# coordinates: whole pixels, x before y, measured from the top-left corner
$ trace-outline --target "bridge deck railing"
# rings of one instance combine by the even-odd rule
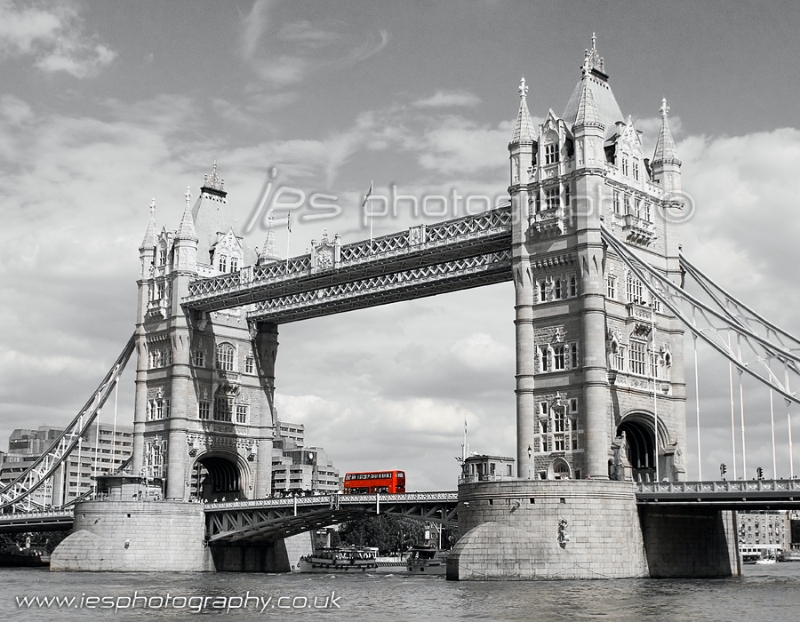
[[[340,507],[350,505],[356,505],[402,503],[408,504],[417,503],[458,502],[458,492],[446,491],[444,492],[420,492],[400,494],[384,494],[360,495],[338,494],[270,499],[244,500],[227,502],[209,503],[204,504],[206,512],[242,509],[278,507],[308,507],[328,505]]]
[[[476,214],[427,226],[423,224],[394,234],[341,246],[333,264],[325,268],[314,266],[310,253],[261,266],[246,267],[237,272],[209,278],[200,278],[190,282],[188,295],[183,302],[188,303],[224,293],[233,293],[266,283],[276,284],[320,272],[358,266],[365,263],[379,262],[391,257],[411,252],[428,250],[497,233],[506,233],[510,231],[511,215],[510,207],[504,206]]]
[[[686,482],[654,482],[638,483],[637,488],[637,494],[650,494],[671,493],[675,494],[698,493],[735,493],[758,492],[773,492],[796,491],[800,494],[800,479],[784,479],[780,480],[729,480]]]

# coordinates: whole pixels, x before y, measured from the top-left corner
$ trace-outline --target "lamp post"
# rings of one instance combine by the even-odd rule
[[[528,466],[528,480],[532,479],[531,478],[531,468],[530,461],[532,454],[532,449],[530,445],[529,445],[527,449],[527,454],[529,459]]]

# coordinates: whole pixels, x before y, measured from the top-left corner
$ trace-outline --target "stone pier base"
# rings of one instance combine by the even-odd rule
[[[463,534],[447,561],[447,579],[454,580],[595,579],[649,577],[648,566],[636,503],[634,485],[630,482],[575,480],[557,481],[516,480],[463,484],[459,486],[459,530]]]
[[[51,571],[211,571],[215,569],[210,552],[204,541],[205,519],[202,505],[182,502],[92,501],[75,504],[74,531],[52,553],[50,567]]]
[[[648,504],[640,508],[642,526],[650,574],[654,577],[723,577],[741,574],[738,546],[735,512],[688,506],[659,506]]]
[[[273,542],[258,542],[238,544],[210,544],[216,570],[221,571],[244,572],[267,572],[272,573],[289,572],[296,570],[299,557],[313,553],[311,532],[306,532]]]

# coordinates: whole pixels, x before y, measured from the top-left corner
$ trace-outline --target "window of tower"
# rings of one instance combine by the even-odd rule
[[[556,185],[556,187],[546,189],[546,210],[553,210],[557,209],[560,205],[559,189]]]
[[[624,176],[628,176],[629,172],[629,162],[627,157],[623,157],[622,160],[622,173]]]
[[[578,367],[579,358],[578,353],[578,346],[577,342],[570,343],[570,367],[573,369]]]
[[[238,271],[238,258],[236,257],[231,257],[230,260],[230,272],[234,272]]]
[[[567,208],[571,205],[571,194],[570,185],[568,182],[564,187],[564,203]]]
[[[646,343],[639,341],[631,341],[630,346],[629,368],[631,373],[641,375],[645,375],[646,349]]]
[[[545,145],[545,164],[553,164],[559,162],[559,146],[557,142],[552,142]]]
[[[167,263],[167,250],[165,246],[160,246],[158,254],[158,264],[156,265],[163,266]]]
[[[639,179],[639,163],[637,159],[634,159],[633,162],[632,167],[634,180],[638,181]]]
[[[198,413],[199,419],[204,420],[210,420],[210,403],[207,401],[200,401],[198,407]]]
[[[229,399],[225,397],[219,397],[215,399],[214,418],[215,421],[231,421],[231,404]]]
[[[554,298],[559,301],[563,296],[563,292],[562,283],[561,279],[555,279],[554,284]]]
[[[226,272],[227,270],[227,256],[223,255],[219,255],[218,266],[218,270],[221,272]]]
[[[630,195],[626,194],[624,194],[624,213],[627,214],[631,214],[631,199]]]
[[[192,362],[193,366],[198,367],[205,367],[205,355],[204,351],[200,350],[194,350],[192,353]]]
[[[607,276],[607,297],[612,300],[616,300],[617,296],[617,286],[616,277],[612,276]]]
[[[248,407],[247,405],[237,404],[236,407],[236,423],[247,423]]]
[[[573,297],[577,296],[577,284],[576,277],[572,276],[571,278],[570,276],[569,289],[569,297]]]
[[[247,356],[245,362],[245,373],[249,374],[253,374],[255,369],[255,364],[253,356]]]
[[[542,372],[546,372],[550,371],[551,364],[550,366],[549,346],[540,346],[539,349],[540,369]]]
[[[539,301],[544,303],[547,299],[547,292],[546,281],[543,280],[539,282]]]
[[[644,305],[643,287],[642,283],[632,272],[628,272],[627,277],[627,290],[628,302]]]
[[[622,206],[620,194],[620,190],[613,190],[613,204],[614,212],[618,214],[622,214]]]
[[[555,371],[561,371],[565,369],[566,361],[565,346],[560,345],[553,348],[553,367]]]
[[[233,345],[228,343],[221,343],[217,348],[217,368],[226,371],[235,371],[235,349]]]
[[[643,207],[643,218],[648,222],[652,222],[651,205],[649,202],[644,202]]]

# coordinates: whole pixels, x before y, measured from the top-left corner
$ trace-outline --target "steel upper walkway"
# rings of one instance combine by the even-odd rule
[[[504,206],[474,215],[430,225],[420,225],[398,233],[341,246],[331,244],[326,261],[309,254],[260,266],[247,267],[236,273],[193,280],[189,286],[189,294],[181,302],[185,308],[204,313],[253,304],[247,315],[250,321],[284,323],[412,299],[511,280],[511,206]]]

